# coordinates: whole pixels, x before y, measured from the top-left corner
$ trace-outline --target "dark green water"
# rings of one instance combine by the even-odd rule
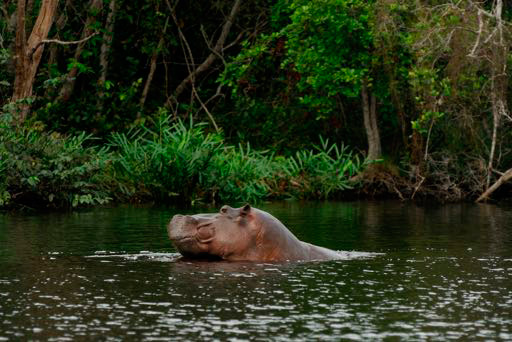
[[[259,206],[281,219],[302,240],[338,250],[383,253],[375,254],[346,253],[346,260],[323,262],[268,264],[248,263],[188,263],[175,261],[178,256],[167,241],[165,227],[168,220],[178,210],[128,208],[102,209],[70,214],[51,214],[32,216],[0,215],[0,340],[96,340],[115,341],[138,340],[279,340],[350,340],[512,340],[512,205],[448,205],[428,208],[394,202],[374,203],[369,202],[301,204],[280,203]]]

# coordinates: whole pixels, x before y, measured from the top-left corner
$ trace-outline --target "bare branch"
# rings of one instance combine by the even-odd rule
[[[217,53],[212,53],[180,83],[177,87],[175,91],[175,97],[177,98],[195,78],[200,74],[207,70],[213,63],[218,56],[223,50],[224,45],[231,28],[233,22],[239,10],[241,4],[241,0],[235,0],[231,11],[224,24],[220,35],[213,49]],[[169,4],[168,0],[166,0],[169,8],[173,11]],[[172,12],[174,21],[176,21],[174,14]]]
[[[475,53],[480,43],[480,41],[484,25],[482,17],[482,11],[480,8],[478,11],[479,27],[477,35],[477,38],[473,47],[469,55],[467,56],[472,57],[476,57]]]
[[[94,36],[98,34],[98,32],[94,32],[94,33],[87,37],[83,39],[76,41],[63,41],[56,39],[52,39],[42,40],[41,43],[54,43],[62,45],[67,45],[78,44],[86,41],[90,39]]]
[[[139,116],[144,106],[149,90],[151,84],[153,79],[154,73],[156,69],[156,65],[158,57],[164,43],[164,39],[168,25],[169,21],[169,17],[167,17],[163,30],[162,30],[158,44],[151,57],[150,70],[147,77],[139,103],[140,109],[138,115]]]
[[[211,121],[214,127],[217,132],[220,132],[220,130],[215,121],[214,118],[210,112],[200,98],[195,87],[196,86],[192,84],[192,88],[194,95],[201,105],[201,106],[207,114]]]
[[[504,183],[511,179],[512,179],[512,169],[509,169],[489,188],[476,200],[477,203],[487,199],[492,193],[496,190]]]
[[[238,36],[230,43],[228,44],[223,47],[222,51],[224,51],[239,43],[242,38],[243,37],[245,32],[240,32]]]
[[[203,26],[201,25],[200,29],[206,44],[207,44],[208,49],[214,54],[222,61],[225,66],[226,64],[226,62],[224,58],[221,54],[220,51],[216,51],[215,49],[211,47],[207,36]]]
[[[94,33],[87,37],[80,40],[74,41],[63,41],[56,39],[49,39],[41,40],[41,42],[39,42],[37,46],[34,47],[32,53],[41,45],[47,43],[55,43],[61,45],[68,45],[79,44],[84,42],[90,39],[96,35],[98,34],[98,32],[94,32]]]
[[[497,23],[497,28],[499,32],[500,44],[503,45],[503,34],[502,15],[503,1],[501,0],[497,0],[495,10],[495,16]]]

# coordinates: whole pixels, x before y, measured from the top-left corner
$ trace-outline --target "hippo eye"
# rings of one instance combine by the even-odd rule
[[[224,214],[227,213],[228,209],[227,206],[223,206],[220,210],[220,212]]]

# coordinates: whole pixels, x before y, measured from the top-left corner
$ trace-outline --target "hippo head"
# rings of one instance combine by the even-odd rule
[[[245,260],[257,244],[258,233],[261,228],[254,220],[254,209],[249,205],[236,209],[226,205],[221,208],[219,213],[211,214],[181,215],[175,215],[170,222],[167,228],[169,237],[173,244],[182,255],[189,258],[200,258],[234,260]]]

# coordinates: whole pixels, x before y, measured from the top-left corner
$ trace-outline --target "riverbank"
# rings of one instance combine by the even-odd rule
[[[421,172],[406,165],[399,167],[388,161],[365,162],[363,157],[346,146],[319,139],[319,144],[288,156],[278,155],[270,151],[253,150],[249,144],[234,146],[226,142],[222,133],[208,131],[205,124],[188,121],[174,121],[165,116],[149,128],[144,126],[126,133],[113,133],[106,142],[101,143],[91,135],[82,134],[70,136],[47,132],[35,125],[26,125],[13,128],[5,117],[0,125],[0,208],[62,209],[104,205],[110,203],[177,203],[190,206],[213,203],[255,202],[279,199],[325,199],[392,198],[404,200],[434,200],[444,202],[475,200],[482,192],[481,184],[462,174],[453,174],[448,170],[434,169]],[[497,196],[510,197],[511,189],[505,186]]]

